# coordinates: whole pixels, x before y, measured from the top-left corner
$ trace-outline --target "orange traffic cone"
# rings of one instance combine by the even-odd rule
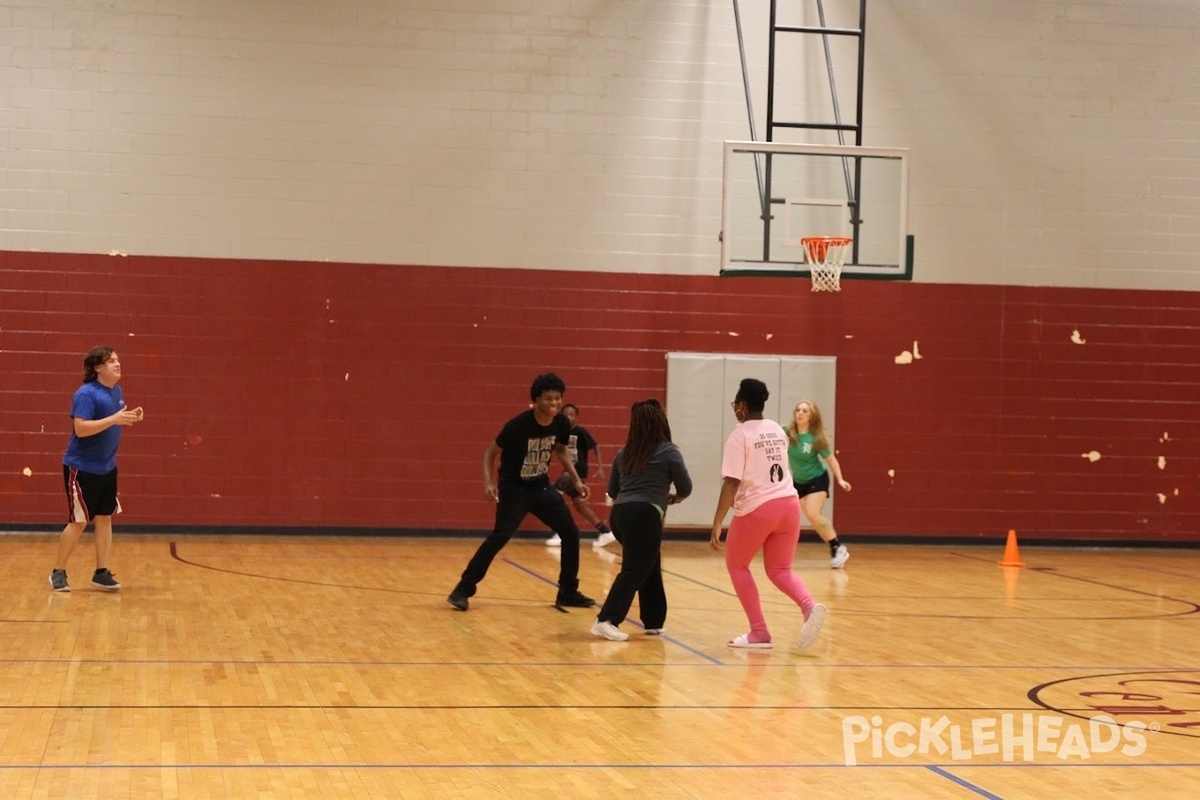
[[[996,563],[1006,567],[1023,567],[1027,565],[1020,559],[1016,531],[1009,529],[1004,555],[1002,559]]]

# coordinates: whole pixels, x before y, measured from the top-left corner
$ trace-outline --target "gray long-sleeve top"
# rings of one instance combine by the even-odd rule
[[[609,474],[607,494],[614,499],[614,504],[633,502],[650,502],[663,511],[667,507],[671,484],[674,484],[676,497],[681,500],[692,494],[693,484],[679,448],[674,443],[662,442],[658,447],[643,470],[633,475],[626,474],[620,469],[624,448],[617,451]]]

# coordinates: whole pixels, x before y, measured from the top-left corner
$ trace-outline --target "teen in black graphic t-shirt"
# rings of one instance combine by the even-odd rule
[[[571,425],[569,438],[567,444],[568,451],[575,465],[579,477],[586,480],[588,476],[589,451],[597,450],[597,461],[603,462],[599,457],[598,444],[594,437],[582,426],[577,424],[578,407],[573,404],[565,404],[562,414]]]
[[[547,484],[550,459],[557,445],[566,445],[569,439],[570,429],[569,421],[563,415],[556,415],[548,425],[541,424],[536,418],[536,409],[531,409],[518,415],[505,424],[495,441],[500,450],[499,482],[501,486],[510,483]]]
[[[578,591],[579,531],[561,495],[550,485],[547,475],[551,454],[558,458],[583,498],[588,497],[588,490],[576,471],[566,447],[570,432],[570,422],[559,414],[566,385],[556,374],[548,373],[537,376],[529,392],[535,406],[510,420],[485,452],[483,461],[485,498],[497,503],[494,530],[480,545],[447,601],[464,612],[495,557],[513,535],[527,514],[531,513],[562,536],[563,545],[556,605],[591,608],[596,602]],[[496,454],[500,454],[499,486],[491,480]]]
[[[589,474],[589,451],[596,451],[597,477],[604,478],[603,461],[597,441],[585,428],[577,423],[579,408],[571,402],[562,406],[562,414],[570,423],[570,437],[566,445],[579,477],[586,480]],[[564,471],[554,486],[570,500],[577,512],[586,519],[598,532],[599,536],[595,544],[601,546],[613,543],[616,539],[608,526],[592,511],[587,502],[574,487],[570,475]],[[549,547],[561,545],[561,537],[556,533],[547,539],[546,543]]]

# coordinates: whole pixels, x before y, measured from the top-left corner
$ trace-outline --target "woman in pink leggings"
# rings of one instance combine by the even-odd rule
[[[734,515],[727,534],[726,563],[735,591],[750,623],[750,631],[728,641],[729,647],[770,649],[773,641],[763,613],[758,588],[749,566],[755,554],[762,549],[765,569],[769,580],[801,608],[805,620],[797,642],[804,649],[816,642],[827,611],[825,606],[815,602],[802,579],[791,570],[800,530],[800,506],[788,465],[788,437],[776,422],[762,418],[769,392],[762,380],[743,379],[731,405],[739,423],[725,443],[722,465],[723,482],[711,532],[711,546],[719,551],[724,519],[732,507]]]

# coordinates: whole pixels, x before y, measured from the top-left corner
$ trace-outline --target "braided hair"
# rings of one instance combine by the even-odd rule
[[[669,423],[663,407],[658,400],[652,398],[635,402],[631,407],[630,425],[620,465],[621,471],[627,474],[634,474],[644,470],[660,444],[672,441]]]

